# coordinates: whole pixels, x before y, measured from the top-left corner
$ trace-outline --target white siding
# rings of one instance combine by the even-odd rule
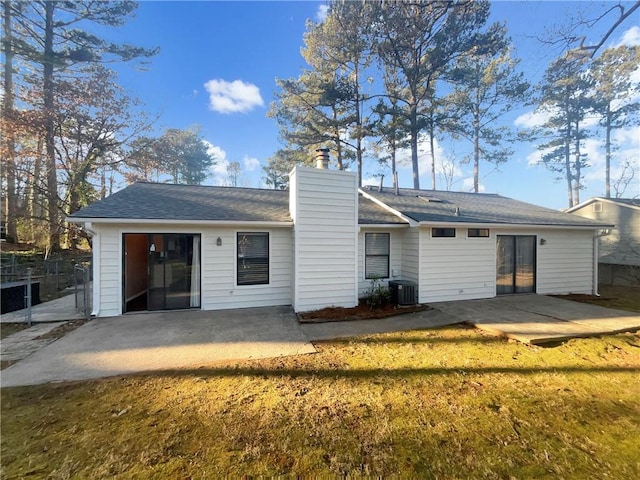
[[[93,225],[93,227],[100,237],[99,248],[99,252],[94,252],[94,256],[99,257],[99,273],[98,290],[96,295],[94,295],[94,302],[98,300],[98,306],[94,305],[94,309],[100,317],[114,316],[122,313],[122,288],[121,284],[122,274],[122,263],[121,236],[117,226]]]
[[[357,178],[356,173],[296,167],[291,175],[290,207],[295,226],[294,307],[296,311],[306,311],[331,306],[351,307],[357,305]]]
[[[402,246],[401,277],[402,280],[408,280],[419,284],[420,257],[419,236],[420,228],[410,228],[403,231]]]
[[[292,248],[291,228],[207,227],[173,227],[158,224],[133,227],[93,225],[100,238],[100,252],[94,253],[100,255],[99,290],[96,299],[99,303],[99,317],[122,315],[122,233],[192,233],[201,234],[201,304],[203,310],[239,308],[261,306],[290,305],[292,296],[291,266]],[[239,231],[269,232],[270,258],[270,281],[268,285],[236,286],[236,234]],[[217,247],[216,241],[219,236],[223,244]]]
[[[389,280],[402,279],[402,271],[403,237],[404,230],[394,229],[386,229],[379,228],[375,229],[363,227],[358,236],[358,297],[363,298],[371,287],[371,280],[365,278],[365,233],[390,233],[390,247],[389,272],[390,278],[382,279],[382,284],[387,285]]]
[[[495,297],[496,271],[496,240],[493,230],[489,238],[467,238],[467,228],[456,228],[456,238],[431,238],[431,228],[420,228],[419,234],[420,256],[419,289],[419,302],[424,303],[439,301],[462,300]]]
[[[457,228],[455,238],[431,238],[431,228],[420,228],[420,260],[419,299],[420,303],[486,298],[490,298],[496,296],[496,243],[498,235],[536,235],[536,293],[541,294],[584,293],[592,293],[593,281],[593,232],[589,230],[551,229],[490,229],[490,238],[467,238],[467,228]],[[404,250],[402,259],[406,259],[407,249]],[[540,239],[545,239],[544,245],[540,245]],[[402,275],[407,276],[406,268]],[[411,263],[407,261],[402,265]]]
[[[610,231],[608,235],[600,237],[599,258],[601,263],[624,265],[640,265],[640,208],[622,205],[606,200],[598,200],[588,204],[579,209],[572,212],[574,214],[615,225]],[[594,204],[599,204],[599,208],[595,209]]]
[[[544,245],[537,245],[537,293],[544,294],[581,293],[589,294],[593,291],[593,231],[567,230],[540,230],[537,237],[545,240]]]

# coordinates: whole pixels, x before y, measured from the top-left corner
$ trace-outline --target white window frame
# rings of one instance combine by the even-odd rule
[[[271,284],[272,266],[272,240],[270,231],[242,229],[244,230],[238,230],[234,232],[235,236],[234,245],[234,283],[236,288],[258,288],[267,286]],[[238,245],[238,236],[243,233],[252,234],[262,234],[267,235],[268,247],[267,249],[268,253],[268,269],[267,282],[261,283],[239,284],[238,281],[238,268],[239,264]]]
[[[368,280],[376,278],[383,279],[389,279],[391,274],[391,236],[390,232],[365,232],[364,235],[364,265],[364,278]],[[367,235],[386,235],[388,238],[388,252],[386,256],[387,258],[387,275],[382,277],[376,276],[369,276],[367,269],[367,257],[371,256],[376,257],[383,257],[386,255],[367,255]]]

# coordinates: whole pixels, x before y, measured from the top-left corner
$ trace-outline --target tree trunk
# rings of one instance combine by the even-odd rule
[[[45,138],[47,185],[47,196],[49,231],[48,247],[52,251],[60,250],[60,230],[58,210],[57,173],[56,165],[54,127],[54,83],[53,79],[54,63],[53,37],[54,31],[53,18],[55,6],[55,2],[47,1],[45,5],[45,42],[44,46],[43,87],[45,122]]]
[[[474,150],[473,157],[474,155],[473,176],[473,184],[474,192],[477,193],[479,192],[479,170],[480,148],[480,126],[479,113],[477,109],[474,112],[474,118],[473,123],[474,135],[473,139],[474,145]]]
[[[359,90],[359,74],[358,61],[355,61],[354,66],[355,81],[354,83],[355,87],[356,109],[356,126],[357,130],[356,151],[358,174],[358,188],[362,187],[363,164],[362,145],[362,135],[363,133],[361,115],[361,108]]]
[[[570,145],[571,139],[571,131],[572,131],[570,119],[567,119],[566,131],[564,141],[565,170],[565,174],[567,183],[568,207],[574,207],[572,187],[572,183],[573,178],[571,170]]]
[[[429,118],[429,136],[430,144],[431,166],[431,172],[432,190],[436,190],[436,179],[435,156],[435,144],[434,137],[435,135],[434,128],[435,130],[433,114],[433,110],[431,108]]]
[[[573,200],[575,206],[580,203],[581,174],[581,161],[579,129],[579,121],[576,120],[575,139],[575,166],[574,189],[574,193]]]
[[[417,119],[417,106],[412,105],[410,113],[410,136],[411,154],[413,177],[413,185],[414,189],[420,189],[418,155],[418,141],[419,129]]]
[[[5,120],[11,124],[9,128],[5,131],[3,137],[6,144],[5,174],[6,178],[5,218],[7,231],[7,236],[17,243],[17,223],[16,221],[17,211],[15,143],[13,119],[14,108],[13,77],[13,56],[11,14],[11,1],[3,2],[4,39],[3,52],[5,57],[3,113]]]
[[[611,198],[610,183],[610,174],[611,152],[611,122],[612,124],[610,104],[609,102],[607,105],[605,131],[606,135],[605,140],[605,198]]]

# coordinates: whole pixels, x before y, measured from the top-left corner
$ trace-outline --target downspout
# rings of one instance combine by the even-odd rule
[[[99,317],[100,311],[100,235],[95,230],[90,222],[86,222],[83,228],[92,238],[92,308],[91,317]]]
[[[599,238],[610,235],[610,229],[607,228],[595,233],[593,237],[593,282],[592,291],[594,296],[599,296],[598,285],[599,279],[598,272],[599,264],[598,260],[599,256]]]
[[[593,279],[592,292],[594,296],[599,296],[598,287],[598,280],[599,282],[598,273],[599,264],[598,266],[599,246],[599,240],[600,235],[596,233],[593,237]]]

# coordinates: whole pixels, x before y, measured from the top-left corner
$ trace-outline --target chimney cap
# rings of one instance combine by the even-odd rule
[[[319,148],[315,150],[317,151],[316,158],[316,168],[321,169],[329,169],[329,148]]]

